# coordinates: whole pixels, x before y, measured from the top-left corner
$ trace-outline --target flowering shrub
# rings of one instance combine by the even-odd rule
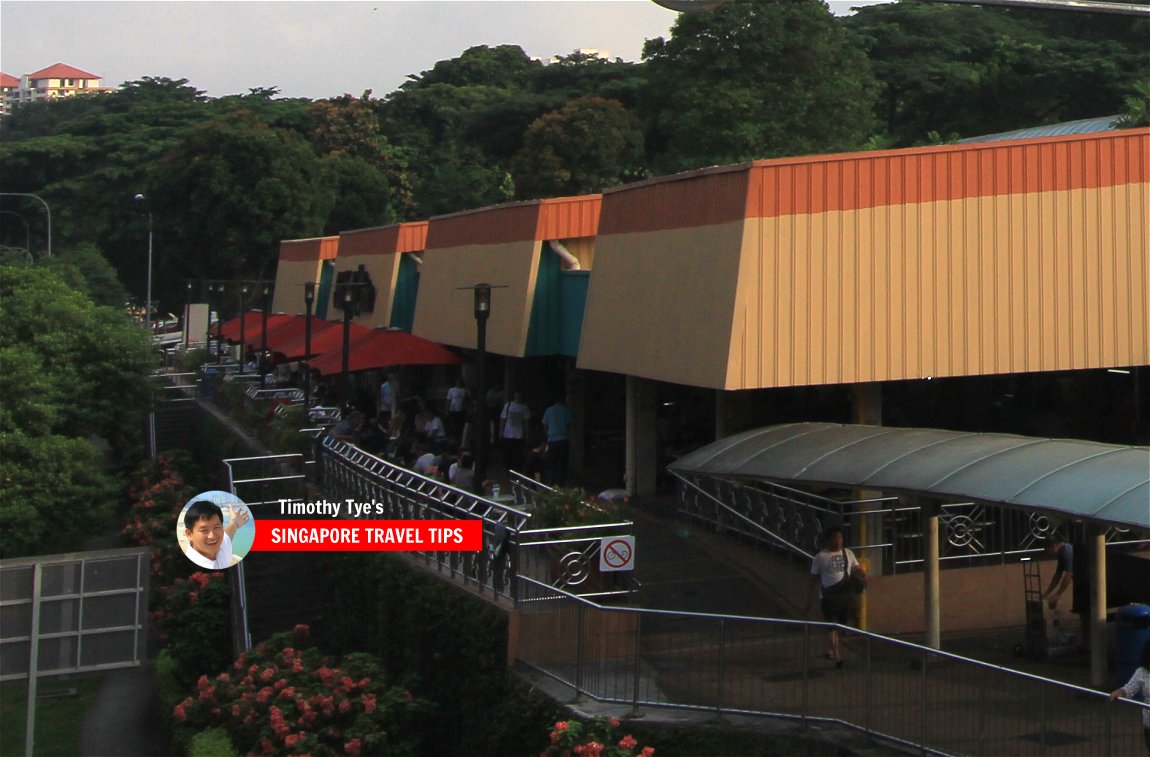
[[[655,753],[655,748],[648,746],[638,749],[638,741],[629,734],[620,737],[618,731],[620,724],[619,719],[599,717],[589,724],[585,724],[577,720],[559,721],[555,723],[550,733],[551,745],[544,754],[548,757],[570,757],[577,755],[584,757],[652,757]]]
[[[530,523],[532,528],[549,528],[580,525],[588,525],[618,522],[622,519],[616,506],[609,503],[597,502],[580,488],[559,488],[551,492],[540,492],[537,496]]]
[[[173,713],[177,723],[198,731],[213,727],[224,728],[239,750],[251,754],[302,754],[353,757],[372,755],[418,755],[418,741],[404,730],[422,706],[405,690],[382,683],[378,659],[362,653],[349,654],[337,662],[313,648],[305,648],[308,626],[299,625],[290,633],[278,634],[235,661],[231,669],[212,678],[200,676],[195,693],[176,706]]]
[[[172,456],[162,455],[142,465],[127,492],[132,502],[127,523],[122,531],[133,544],[149,547],[151,554],[151,570],[154,585],[166,583],[166,577],[186,573],[187,562],[175,537],[176,520],[182,507],[195,492],[187,485]]]
[[[230,591],[223,573],[197,571],[186,579],[180,578],[158,589],[158,599],[149,615],[159,635],[176,664],[176,677],[189,686],[200,674],[217,672],[226,668],[230,661]]]

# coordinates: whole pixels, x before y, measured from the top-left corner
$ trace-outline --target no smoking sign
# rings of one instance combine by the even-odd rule
[[[615,536],[602,538],[600,548],[600,563],[599,567],[601,572],[624,571],[634,570],[635,541],[633,536]]]

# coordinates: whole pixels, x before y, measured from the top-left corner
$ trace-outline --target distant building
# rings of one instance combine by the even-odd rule
[[[19,79],[5,74],[3,78],[3,108],[1,112],[5,114],[14,106],[38,100],[63,98],[81,94],[112,91],[113,88],[102,86],[102,77],[62,63],[58,63],[33,73],[26,74]]]
[[[6,115],[9,107],[9,98],[10,94],[18,89],[21,81],[16,77],[0,71],[0,116]]]

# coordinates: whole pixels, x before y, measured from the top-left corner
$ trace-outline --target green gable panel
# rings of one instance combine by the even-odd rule
[[[390,327],[401,329],[410,333],[413,327],[416,301],[419,281],[419,271],[418,264],[408,254],[403,254],[400,260],[392,309],[389,323]]]
[[[589,271],[563,271],[558,257],[545,247],[541,255],[525,353],[529,356],[564,355],[573,357],[577,355],[584,313],[589,277]]]
[[[333,261],[324,261],[321,265],[320,277],[315,306],[316,308],[315,315],[322,319],[327,319],[328,307],[335,276],[334,271],[335,267]]]

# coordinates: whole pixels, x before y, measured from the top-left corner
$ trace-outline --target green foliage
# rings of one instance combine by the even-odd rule
[[[535,506],[531,510],[530,528],[535,529],[582,525],[617,523],[623,519],[615,505],[591,500],[583,489],[573,488],[559,488],[551,492],[543,492],[537,495]]]
[[[1135,85],[1133,94],[1126,96],[1122,112],[1120,117],[1115,124],[1119,128],[1132,128],[1150,126],[1150,80],[1144,80]]]
[[[310,457],[312,437],[299,431],[306,426],[307,416],[302,405],[287,408],[282,412],[274,416],[268,427],[268,445],[276,454],[288,454],[299,453]]]
[[[793,2],[731,2],[704,13],[679,15],[669,40],[649,40],[644,49],[648,80],[642,110],[651,127],[647,140],[654,170],[663,173],[763,158],[854,149],[864,145],[871,131],[875,85],[864,53],[820,1],[800,0]]]
[[[41,265],[57,274],[72,288],[83,293],[96,304],[121,309],[130,299],[115,270],[96,246],[91,243],[80,243],[62,250],[57,249],[51,257],[44,258],[39,261]]]
[[[897,146],[920,144],[929,131],[970,136],[1115,113],[1135,80],[1147,77],[1150,67],[1144,48],[1150,25],[1144,20],[1071,13],[938,5],[906,1],[862,8],[842,22],[862,39],[881,89],[875,114]]]
[[[108,474],[110,463],[87,437],[110,439],[114,450],[123,451],[131,438],[139,434],[140,409],[145,407],[148,390],[146,372],[151,359],[145,338],[121,311],[96,306],[81,293],[69,288],[57,275],[40,267],[0,266],[0,461],[0,556],[9,557],[73,550],[104,525],[115,500],[117,487]]]
[[[412,725],[423,707],[403,688],[388,684],[376,658],[356,652],[339,659],[324,656],[307,642],[307,626],[297,626],[292,632],[275,635],[235,661],[230,670],[211,678],[202,675],[197,682],[195,696],[184,699],[173,711],[176,722],[192,729],[221,728],[241,751],[250,754],[373,755],[415,755],[421,753]]]
[[[105,464],[99,452],[85,440],[56,435],[31,435],[16,431],[0,431],[0,558],[64,552],[79,548],[85,539],[97,534],[105,527],[115,501],[117,487],[113,479],[104,472]]]
[[[517,195],[523,199],[592,193],[642,176],[643,136],[638,120],[620,103],[597,97],[587,97],[569,102],[560,110],[549,113],[534,122],[525,133],[523,147],[511,164]]]
[[[226,730],[221,728],[210,728],[196,734],[191,740],[188,752],[189,757],[240,757],[231,741]]]
[[[186,687],[202,675],[214,675],[225,669],[231,660],[230,615],[230,591],[223,573],[195,571],[187,578],[178,578],[166,585],[160,587],[159,609],[151,610],[150,616],[176,666],[175,677]],[[175,534],[173,521],[171,535],[173,542]]]

